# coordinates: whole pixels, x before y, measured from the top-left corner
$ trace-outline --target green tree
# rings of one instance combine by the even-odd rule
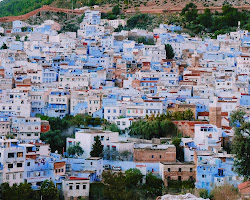
[[[15,199],[17,195],[15,194],[17,193],[13,193],[12,189],[9,185],[9,183],[2,183],[0,187],[0,199],[3,200],[10,200]]]
[[[126,179],[125,177],[126,186],[129,188],[137,187],[139,186],[141,181],[143,177],[143,176],[140,170],[135,168],[132,168],[125,171],[125,175]]]
[[[115,5],[112,9],[112,13],[117,16],[118,15],[120,14],[120,6],[119,5]]]
[[[0,48],[3,49],[8,49],[7,45],[5,44],[7,43],[3,43],[2,47]]]
[[[205,199],[209,198],[209,195],[207,190],[205,189],[200,189],[199,191],[199,195],[200,197]]]
[[[237,26],[238,24],[238,20],[239,22],[242,18],[242,14],[235,8],[230,5],[224,5],[222,8],[222,16],[224,24],[228,26]]]
[[[99,136],[96,136],[95,139],[95,141],[93,145],[92,146],[92,151],[90,153],[91,156],[94,157],[99,157],[101,156],[102,158],[103,154],[103,147]]]
[[[27,183],[20,183],[20,185],[18,187],[18,198],[21,199],[30,200],[34,200],[35,196],[35,193],[33,189],[32,191],[31,185]]]
[[[20,36],[18,35],[16,35],[16,41],[20,41]]]
[[[115,32],[121,32],[124,28],[120,23],[118,26],[114,31]]]
[[[184,118],[184,113],[179,111],[177,111],[172,114],[174,115],[172,115],[175,120],[183,120]]]
[[[231,125],[234,126],[240,125],[245,123],[246,122],[244,117],[246,113],[247,112],[245,112],[241,110],[236,110],[232,112],[230,116],[231,120]]]
[[[79,144],[78,142],[77,144],[72,146],[68,147],[67,151],[68,153],[68,155],[74,155],[81,156],[82,155],[84,151],[80,145]]]
[[[48,120],[50,125],[50,129],[53,131],[58,130],[63,131],[69,128],[70,122],[69,124],[70,120],[67,119],[67,116],[61,119],[62,118],[56,117],[50,117],[38,114],[38,115],[35,116],[38,117],[42,119],[43,120]]]
[[[190,3],[186,5],[182,10],[181,15],[184,16],[187,22],[195,21],[198,15],[197,7],[194,3]]]
[[[93,126],[99,126],[103,123],[102,122],[101,118],[96,117],[95,119],[94,117]]]
[[[137,121],[132,123],[132,124],[129,128],[129,134],[132,135],[141,135],[146,139],[151,139],[154,137],[159,138],[161,137],[176,136],[177,132],[175,124],[168,119],[169,116],[164,114],[160,115],[155,117],[155,116],[148,117],[147,119]]]
[[[167,137],[172,137],[177,135],[177,131],[176,127],[174,123],[167,119],[166,119],[162,121],[161,120],[160,125],[161,130],[160,133],[161,131],[160,137],[164,137],[169,136]]]
[[[180,147],[181,139],[182,138],[174,137],[172,140],[172,144],[175,145],[176,149],[176,159],[181,162],[184,161],[184,152],[182,148]]]
[[[188,109],[184,111],[184,119],[189,120],[190,121],[194,119],[194,114],[192,110],[190,109]]]
[[[204,11],[204,14],[199,15],[198,19],[199,23],[205,27],[206,28],[210,28],[212,26],[213,18],[212,20],[212,15],[210,9],[206,8]]]
[[[65,148],[66,141],[66,137],[62,135],[60,130],[57,130],[53,131],[51,130],[45,133],[42,133],[40,139],[46,143],[50,144],[51,152],[55,152],[56,150],[60,153],[62,153],[64,146]]]
[[[106,130],[107,129],[113,132],[117,132],[120,133],[121,131],[117,125],[116,123],[112,123],[108,126],[107,126]]]
[[[71,122],[73,123],[71,124],[77,125],[75,126],[79,127],[84,124],[85,120],[85,116],[82,114],[79,114],[75,115]]]
[[[105,185],[103,183],[99,182],[94,182],[90,184],[90,188],[89,197],[90,200],[103,200],[104,198],[104,193]]]
[[[148,173],[150,174],[147,174],[146,178],[146,182],[143,186],[142,188],[143,188],[145,198],[154,198],[158,196],[160,196],[162,195],[162,191],[164,184],[163,186],[163,181],[159,178],[158,178],[154,175],[152,173]]]
[[[166,44],[165,47],[166,55],[166,59],[173,59],[175,55],[174,51],[171,45],[170,44]]]
[[[133,193],[126,190],[126,178],[121,172],[117,173],[113,173],[110,171],[106,171],[102,174],[104,185],[105,185],[104,194],[104,199],[113,200],[118,200],[116,199],[123,200],[129,200],[133,199]]]
[[[27,41],[28,40],[28,36],[26,34],[24,41]]]
[[[120,156],[122,160],[127,160],[127,161],[131,159],[132,159],[133,154],[131,154],[133,153],[127,150],[123,150],[125,151],[120,152]]]
[[[128,30],[135,28],[147,30],[149,30],[151,25],[152,25],[153,21],[153,16],[152,16],[148,14],[141,13],[134,15],[130,17],[127,21],[127,26],[126,26]]]
[[[43,200],[59,200],[59,194],[58,190],[55,186],[53,182],[53,181],[46,180],[42,183],[40,192]]]
[[[37,191],[32,190],[31,185],[25,182],[26,183],[20,183],[20,185],[14,184],[11,188],[8,183],[2,183],[0,186],[0,199],[3,200],[17,200],[21,199],[30,200],[38,200],[40,199],[39,195]]]
[[[241,111],[237,111],[233,112],[231,116],[231,123],[233,124],[235,132],[235,136],[233,140],[232,152],[235,154],[235,158],[234,163],[237,172],[241,175],[249,179],[250,175],[250,161],[249,163],[250,157],[250,153],[249,155],[250,149],[250,122],[246,122],[244,119],[245,112]]]

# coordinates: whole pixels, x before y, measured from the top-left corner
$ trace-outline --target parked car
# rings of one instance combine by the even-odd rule
[[[114,171],[121,171],[122,170],[121,166],[113,166],[112,169]]]
[[[110,170],[111,168],[112,167],[108,164],[107,164],[103,166],[105,170]]]

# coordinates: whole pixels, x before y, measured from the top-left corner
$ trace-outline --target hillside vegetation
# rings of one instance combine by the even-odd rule
[[[183,8],[187,4],[191,2],[198,6],[202,6],[206,7],[211,6],[221,6],[226,4],[237,5],[250,5],[250,0],[4,0],[0,2],[0,17],[9,16],[15,16],[25,14],[36,9],[41,7],[44,5],[51,5],[55,7],[62,8],[66,8],[71,9],[73,5],[73,9],[85,6],[101,5],[103,11],[109,10],[114,5],[121,4],[122,9],[139,8],[137,7],[144,8],[149,8],[155,10],[165,8]]]
[[[0,17],[9,16],[15,16],[25,14],[38,8],[42,7],[43,5],[47,5],[51,4],[54,0],[4,0],[0,2]]]

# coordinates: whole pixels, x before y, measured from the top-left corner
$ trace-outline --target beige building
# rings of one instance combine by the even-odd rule
[[[173,145],[166,145],[148,144],[135,144],[134,149],[134,161],[137,162],[175,162],[176,160],[176,147]]]
[[[218,102],[217,98],[214,98],[213,101],[214,102],[209,105],[209,123],[213,125],[215,125],[219,128],[221,128],[221,107],[219,103]]]
[[[168,107],[168,111],[173,113],[174,112],[183,112],[189,109],[191,109],[191,110],[194,114],[195,116],[196,110],[196,105],[192,104],[182,104],[176,103],[174,106],[170,107]]]
[[[184,181],[191,180],[195,180],[196,178],[196,165],[192,162],[161,162],[160,165],[160,175],[166,187],[168,184],[168,180]]]
[[[180,132],[181,132],[184,137],[188,136],[189,137],[193,138],[194,136],[194,128],[196,124],[208,124],[208,122],[202,121],[193,121],[183,120],[181,121],[173,121],[173,122],[177,127]]]

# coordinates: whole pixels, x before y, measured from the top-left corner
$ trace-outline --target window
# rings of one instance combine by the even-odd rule
[[[20,174],[20,178],[23,178],[23,174],[21,172]]]
[[[168,172],[172,171],[170,170],[172,169],[168,168]]]
[[[83,189],[86,189],[86,185],[83,185]]]
[[[8,168],[13,168],[13,164],[8,164]]]
[[[203,173],[202,178],[206,178],[206,174],[205,176]]]
[[[179,170],[180,173],[182,171],[180,167]]]
[[[182,180],[180,175],[179,177],[178,175],[178,181],[181,181]]]
[[[29,163],[28,161],[27,166],[30,166],[30,162]]]
[[[9,174],[6,174],[6,180],[9,180]]]
[[[17,155],[17,157],[23,157],[23,152],[18,152]]]
[[[73,190],[73,186],[71,184],[69,187],[69,190]]]
[[[78,183],[76,186],[76,190],[79,190],[80,189],[80,185]]]
[[[163,156],[159,155],[159,159],[160,158]]]
[[[194,171],[193,170],[193,168],[190,168],[190,172]]]
[[[13,174],[13,179],[16,179],[16,174]]]
[[[14,158],[14,153],[8,153],[8,158]]]
[[[17,163],[17,167],[22,167],[22,163]]]
[[[152,155],[152,158],[154,158],[154,155]]]

